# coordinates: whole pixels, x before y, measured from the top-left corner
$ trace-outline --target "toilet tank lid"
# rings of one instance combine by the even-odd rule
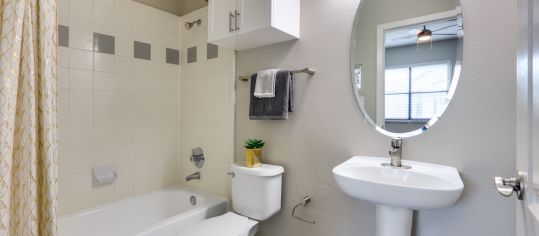
[[[242,164],[236,163],[232,164],[231,165],[231,170],[235,173],[239,173],[248,175],[259,176],[267,176],[265,177],[281,175],[284,171],[284,167],[280,166],[266,164],[262,164],[261,167],[254,168],[250,168],[246,167]]]

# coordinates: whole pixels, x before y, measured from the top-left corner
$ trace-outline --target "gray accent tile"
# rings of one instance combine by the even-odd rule
[[[69,28],[68,26],[60,25],[58,27],[58,42],[59,46],[68,47],[69,47]]]
[[[179,50],[174,49],[166,48],[166,63],[172,64],[179,65],[179,61],[180,59],[179,54]]]
[[[210,43],[208,43],[207,46],[207,59],[213,59],[218,57],[218,46]]]
[[[98,33],[94,33],[93,38],[94,51],[96,52],[112,54],[115,54],[115,37],[113,36]]]
[[[134,57],[140,59],[151,60],[151,44],[146,43],[142,42],[134,41]]]
[[[187,63],[193,63],[197,62],[197,48],[196,46],[194,47],[188,48],[187,57]]]

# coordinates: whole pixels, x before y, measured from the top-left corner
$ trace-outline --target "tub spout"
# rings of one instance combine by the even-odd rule
[[[186,177],[186,181],[190,181],[194,179],[200,179],[201,177],[201,176],[200,172],[196,172],[196,173],[190,175]]]

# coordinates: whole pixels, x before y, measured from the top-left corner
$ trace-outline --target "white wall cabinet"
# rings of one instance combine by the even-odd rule
[[[273,44],[290,40],[298,39],[300,35],[300,0],[210,0],[208,10],[208,41],[219,46],[239,50],[243,50]]]

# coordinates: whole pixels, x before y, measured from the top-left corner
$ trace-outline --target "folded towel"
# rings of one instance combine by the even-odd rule
[[[256,84],[254,92],[254,96],[260,98],[271,98],[275,97],[275,84],[276,74],[280,71],[277,69],[270,69],[266,70],[258,71],[257,76]]]
[[[258,98],[254,96],[254,91],[256,86],[257,74],[252,75],[251,79],[250,102],[249,116],[251,120],[284,120],[288,119],[288,113],[293,111],[294,83],[293,74],[289,71],[282,70],[276,74],[275,85],[275,98]]]

